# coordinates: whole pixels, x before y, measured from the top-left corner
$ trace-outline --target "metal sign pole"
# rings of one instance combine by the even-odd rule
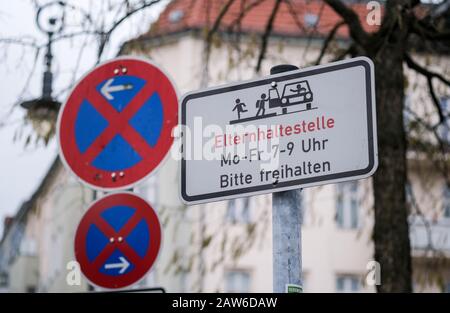
[[[301,190],[292,190],[273,193],[272,200],[272,228],[273,256],[273,293],[298,292],[302,292],[302,259],[301,236],[302,213],[301,202]],[[271,75],[298,69],[298,67],[291,65],[279,65],[271,68],[270,73]]]

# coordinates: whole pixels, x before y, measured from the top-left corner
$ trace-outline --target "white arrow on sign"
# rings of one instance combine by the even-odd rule
[[[119,273],[119,274],[123,274],[128,268],[130,265],[130,263],[123,257],[119,257],[120,263],[106,264],[104,265],[105,269],[113,269],[120,268]]]
[[[103,96],[107,99],[109,100],[113,100],[115,98],[110,93],[120,91],[132,89],[132,85],[130,84],[119,85],[111,86],[114,80],[114,78],[111,78],[103,85],[100,91]]]

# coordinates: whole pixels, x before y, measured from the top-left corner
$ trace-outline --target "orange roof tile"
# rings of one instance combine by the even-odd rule
[[[321,0],[290,0],[291,7],[284,0],[280,5],[272,30],[272,34],[288,36],[307,36],[311,35],[320,36],[326,35],[342,19],[333,10]],[[212,27],[221,10],[228,0],[173,0],[161,14],[157,21],[153,24],[150,31],[142,37],[152,37],[192,29],[200,29]],[[252,6],[241,20],[240,27],[243,32],[250,33],[264,33],[270,14],[275,6],[276,0],[234,0],[221,22],[220,31],[238,31],[238,19],[243,8]],[[361,19],[363,28],[369,32],[376,31],[378,27],[369,25],[365,22],[368,12],[365,3],[349,4]],[[347,25],[339,29],[337,36],[342,37],[348,37]],[[319,21],[317,25],[313,25],[315,21]]]

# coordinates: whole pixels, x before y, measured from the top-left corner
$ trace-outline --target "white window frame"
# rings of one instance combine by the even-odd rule
[[[225,271],[225,292],[232,293],[247,293],[251,292],[252,280],[252,276],[250,270],[238,269],[230,269]],[[230,284],[230,279],[238,279]],[[245,283],[243,277],[248,281]],[[245,287],[244,284],[247,284]]]
[[[250,208],[251,198],[248,197],[244,198],[238,198],[229,200],[227,204],[226,213],[226,218],[227,222],[234,223],[240,223],[247,224],[251,222],[251,213]]]
[[[442,206],[443,211],[442,216],[445,221],[450,220],[450,187],[445,183],[443,187],[443,192],[442,196],[443,200],[443,208]]]
[[[361,221],[360,220],[361,216],[360,211],[361,211],[359,198],[359,186],[357,181],[348,182],[336,184],[336,218],[335,218],[337,227],[341,229],[346,229],[350,230],[359,229],[361,225]]]
[[[444,138],[447,143],[450,143],[450,122],[446,120],[446,122],[439,126],[438,131],[439,135],[443,140]],[[441,110],[442,110],[444,114],[446,114],[450,113],[450,96],[440,97],[440,102]]]
[[[362,291],[362,286],[361,279],[358,275],[352,274],[337,274],[335,280],[335,289],[337,293],[357,293]],[[342,282],[342,288],[338,285],[341,280]],[[355,285],[356,283],[356,287],[355,289]]]

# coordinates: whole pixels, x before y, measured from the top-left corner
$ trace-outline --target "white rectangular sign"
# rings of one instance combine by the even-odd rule
[[[371,60],[363,56],[353,59],[269,76],[261,79],[242,82],[193,92],[184,96],[181,106],[182,144],[181,177],[181,198],[188,204],[207,202],[339,182],[369,177],[375,172],[378,164],[374,78],[374,68]]]

